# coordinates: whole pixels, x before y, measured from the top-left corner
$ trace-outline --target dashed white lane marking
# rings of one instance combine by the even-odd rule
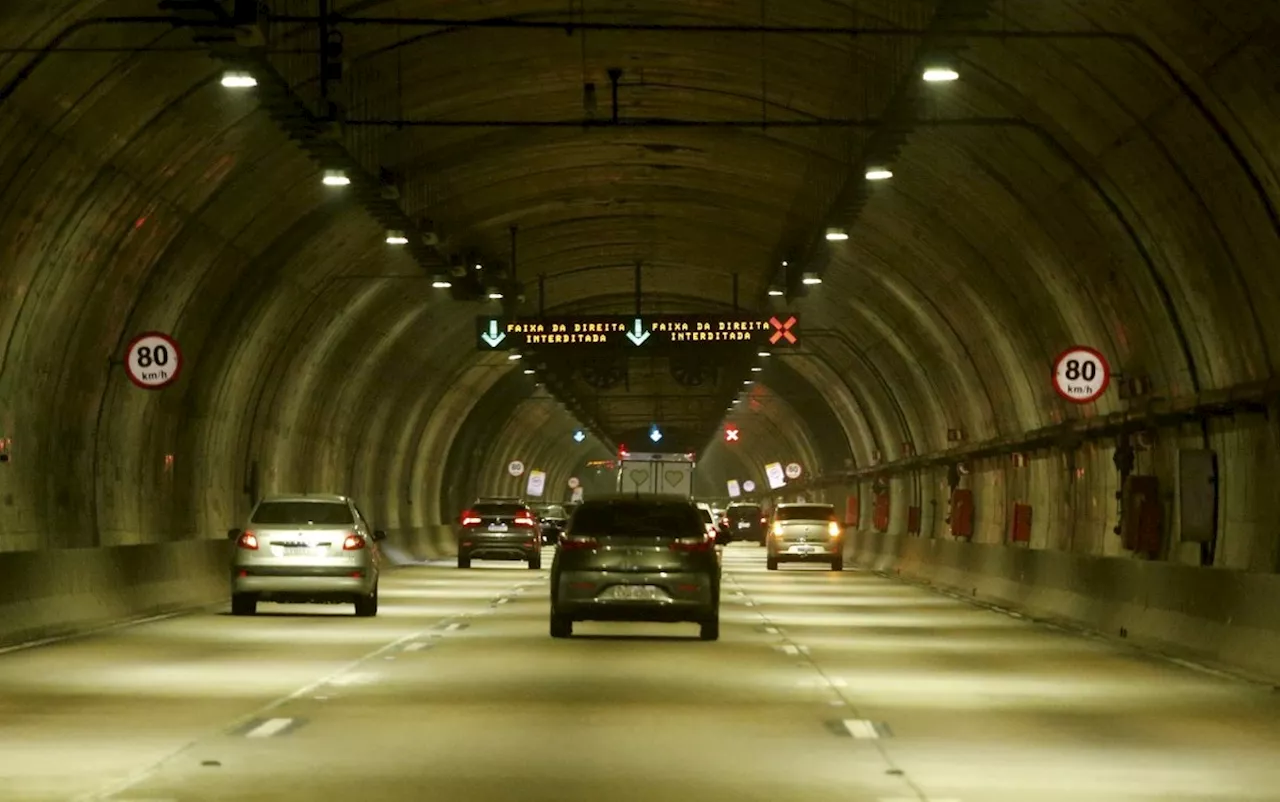
[[[347,687],[352,686],[370,684],[377,680],[378,675],[371,672],[351,672],[330,679],[324,684],[335,686]]]
[[[449,631],[456,631],[461,629],[465,626],[462,623],[456,622],[448,625],[446,628]]]
[[[780,647],[781,651],[786,654],[791,655],[798,655],[800,652],[798,648],[794,645],[790,644],[787,644]]]
[[[831,678],[829,681],[831,686],[843,688],[848,686],[847,680],[840,678]]]
[[[766,627],[764,632],[771,634],[778,634],[779,630],[775,627]]]
[[[880,733],[874,722],[869,720],[853,719],[847,719],[842,721],[844,726],[852,737],[860,739],[877,739],[881,737]]]
[[[879,802],[921,802],[920,797],[892,797],[890,798],[880,798]],[[928,797],[926,802],[962,802],[957,798],[938,798]]]
[[[416,642],[412,643],[405,647],[405,651],[417,651],[421,650],[425,648],[427,644],[422,642]]]
[[[510,599],[506,597],[505,597],[498,599],[496,603],[499,604],[504,604],[509,603]]]
[[[244,737],[253,738],[268,738],[277,734],[290,726],[294,720],[293,718],[272,718],[247,732]]]

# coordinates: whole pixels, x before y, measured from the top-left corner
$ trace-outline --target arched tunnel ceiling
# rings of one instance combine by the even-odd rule
[[[264,52],[192,41],[192,30],[140,19],[162,13],[152,0],[8,0],[0,12],[0,218],[7,261],[0,267],[0,428],[78,434],[40,439],[38,458],[76,484],[125,473],[161,481],[112,446],[126,441],[205,457],[176,464],[190,498],[164,529],[225,517],[231,504],[207,488],[241,488],[251,473],[278,484],[374,486],[405,519],[424,520],[465,494],[448,465],[490,472],[513,438],[561,474],[574,462],[507,426],[542,380],[570,409],[534,418],[557,438],[587,424],[606,449],[677,408],[683,447],[719,452],[718,425],[755,355],[726,358],[715,398],[693,405],[666,381],[670,365],[628,365],[634,384],[607,404],[564,371],[531,368],[473,348],[474,317],[490,314],[630,313],[634,264],[641,264],[644,310],[730,312],[735,275],[741,309],[798,312],[804,339],[782,382],[761,379],[780,412],[758,411],[764,437],[723,470],[743,472],[790,453],[829,471],[946,447],[952,430],[979,441],[1127,408],[1115,393],[1090,408],[1063,403],[1042,378],[1053,355],[1075,341],[1103,348],[1122,374],[1150,377],[1155,396],[1174,399],[1272,377],[1280,334],[1269,322],[1280,308],[1280,156],[1274,86],[1278,2],[959,0],[585,3],[508,0],[483,4],[485,18],[556,22],[556,29],[334,23],[344,38],[343,77],[326,85],[342,122],[284,120],[266,89],[234,93],[217,84],[227,65],[269,65],[303,108],[322,113],[315,25],[272,19]],[[141,399],[111,373],[84,375],[83,366],[115,360],[132,333],[149,328],[176,333],[192,367],[174,391]],[[57,531],[125,531],[123,502],[107,493],[85,514],[52,493],[46,510]],[[456,2],[336,2],[339,15],[457,16]],[[741,25],[736,31],[565,30],[565,24]],[[326,189],[317,179],[339,148],[348,155],[354,186]],[[751,32],[759,25],[876,28],[881,34]],[[926,86],[919,69],[942,58],[958,69],[959,82]],[[270,0],[273,15],[314,16],[317,0]],[[638,124],[612,127],[609,68],[620,68],[618,119]],[[412,230],[409,249],[384,244],[389,219]],[[863,181],[865,167],[892,166],[890,182]],[[483,299],[490,282],[508,290],[501,304]],[[825,242],[825,227],[845,227],[848,242]],[[431,287],[453,265],[452,290]]]

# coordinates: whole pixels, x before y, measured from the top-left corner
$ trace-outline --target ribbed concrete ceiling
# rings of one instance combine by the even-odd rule
[[[747,463],[806,454],[820,472],[950,448],[949,430],[977,442],[1132,407],[1115,392],[1089,408],[1063,403],[1044,379],[1050,359],[1076,341],[1102,348],[1122,374],[1150,378],[1152,398],[1183,399],[1272,377],[1280,340],[1276,253],[1280,251],[1280,110],[1275,101],[1277,2],[1060,2],[633,2],[351,3],[336,9],[346,15],[459,16],[610,23],[850,26],[913,30],[912,36],[336,26],[344,38],[344,76],[327,87],[347,123],[298,122],[298,108],[321,114],[314,25],[273,23],[266,58],[283,81],[233,93],[216,80],[231,61],[261,62],[261,53],[201,45],[164,22],[89,20],[160,13],[152,0],[7,0],[0,8],[0,288],[0,431],[33,469],[22,508],[0,525],[8,543],[90,543],[222,527],[252,479],[273,487],[361,487],[390,514],[421,523],[518,457],[565,478],[585,454],[565,446],[580,423],[614,438],[636,426],[654,399],[680,407],[660,369],[637,366],[630,400],[602,404],[569,374],[524,376],[525,366],[475,351],[474,316],[537,311],[537,279],[544,275],[548,312],[631,311],[634,263],[642,264],[645,309],[728,311],[734,273],[743,309],[800,311],[806,340],[786,371],[762,371],[757,389],[781,400],[759,406]],[[135,332],[168,330],[182,342],[188,366],[180,383],[157,395],[136,392],[112,363]],[[609,68],[621,68],[618,117],[714,121],[859,120],[843,126],[433,127],[370,121],[574,121],[611,118]],[[962,75],[956,84],[925,85],[919,66],[943,54]],[[713,432],[726,404],[691,407],[691,432]],[[324,188],[318,172],[339,160],[356,178],[351,188]],[[523,305],[510,285],[504,311],[481,296],[486,282],[523,284]],[[316,0],[275,0],[273,13],[314,16]],[[410,249],[383,243],[390,222],[414,230]],[[537,400],[536,380],[561,393],[569,412]],[[452,290],[432,289],[431,275],[460,265]],[[863,169],[885,162],[893,180],[868,184]],[[537,420],[537,429],[511,437],[514,414]],[[846,227],[848,242],[823,241],[826,225]],[[157,509],[146,498],[164,486],[172,505]],[[804,291],[801,272],[818,271],[825,283]],[[792,294],[781,301],[765,294],[776,279]],[[584,104],[584,84],[595,84],[594,112]]]

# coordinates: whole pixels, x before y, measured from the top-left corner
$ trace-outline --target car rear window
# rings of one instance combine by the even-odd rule
[[[636,501],[624,501],[611,503],[585,504],[575,512],[571,526],[572,534],[580,536],[600,536],[615,535],[640,537],[673,538],[703,535],[705,531],[698,509],[688,504]]]
[[[826,505],[801,505],[799,506],[779,507],[775,514],[775,519],[780,521],[793,520],[817,520],[822,521],[835,520],[834,508]]]
[[[727,513],[730,518],[754,518],[758,517],[762,514],[760,507],[749,505],[741,505],[728,508]]]
[[[543,508],[541,513],[543,517],[554,518],[563,518],[567,517],[564,508],[556,505],[550,505]]]
[[[253,514],[252,522],[259,524],[322,524],[347,525],[355,523],[348,504],[340,502],[303,501],[276,501],[261,503]]]
[[[474,505],[472,509],[478,514],[482,516],[506,516],[513,517],[525,513],[527,509],[523,504],[511,503],[480,502]]]

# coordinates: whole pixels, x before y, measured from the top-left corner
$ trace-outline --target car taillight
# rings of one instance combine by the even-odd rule
[[[343,546],[343,550],[358,550],[365,547],[365,540],[362,536],[355,534],[350,534],[344,539]]]
[[[679,538],[672,541],[670,547],[673,551],[686,552],[703,552],[712,550],[714,541],[707,538]]]
[[[461,524],[464,526],[475,526],[481,524],[481,519],[474,511],[465,511],[461,517]]]
[[[841,528],[837,522],[831,521],[833,522],[829,522],[828,531],[831,538],[839,537],[841,533]]]
[[[774,522],[772,529],[772,534],[776,537],[781,537],[783,534],[783,525],[779,522]]]
[[[767,523],[767,519],[765,516],[761,516],[760,519],[760,523],[763,524]]]
[[[560,539],[559,544],[562,549],[567,550],[572,550],[593,549],[598,548],[598,542],[595,538],[587,537],[571,537],[565,536]]]
[[[237,541],[237,547],[250,550],[257,550],[259,546],[258,540],[252,532],[246,531],[240,535]]]
[[[534,518],[527,516],[519,516],[514,519],[515,526],[533,527],[535,524]]]

